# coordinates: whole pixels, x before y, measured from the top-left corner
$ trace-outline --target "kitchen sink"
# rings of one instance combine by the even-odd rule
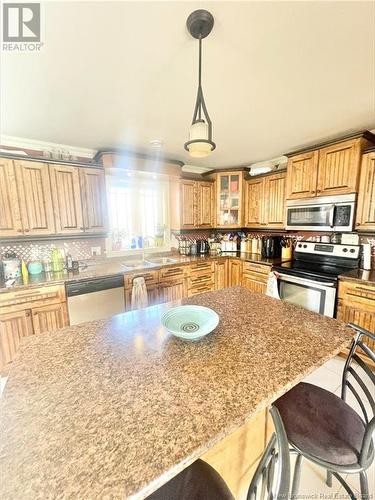
[[[169,257],[154,257],[156,258],[145,259],[131,260],[122,263],[123,268],[127,270],[134,269],[148,268],[153,267],[159,265],[164,265],[173,264],[179,261]]]
[[[147,261],[155,265],[160,265],[173,264],[179,261],[176,260],[178,259],[175,259],[167,257],[157,257],[150,259]]]
[[[124,262],[123,261],[122,266],[126,269],[135,269],[146,268],[151,267],[157,265],[147,260],[130,260],[132,261]]]

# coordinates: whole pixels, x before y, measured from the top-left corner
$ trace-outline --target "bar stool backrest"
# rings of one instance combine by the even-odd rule
[[[247,496],[247,500],[262,500],[266,499],[271,500],[286,500],[290,498],[290,456],[287,436],[279,412],[275,406],[271,406],[270,411],[274,425],[275,431],[270,440],[251,481]]]
[[[341,398],[345,401],[348,396],[348,390],[352,393],[362,412],[366,428],[360,456],[360,465],[365,465],[373,452],[373,447],[372,436],[375,430],[375,375],[373,372],[360,356],[360,354],[366,354],[375,364],[375,354],[369,346],[364,341],[366,338],[375,342],[375,335],[359,326],[350,323],[347,325],[354,329],[357,333],[354,339],[347,359],[343,370],[342,383]],[[367,378],[367,383],[363,380]]]

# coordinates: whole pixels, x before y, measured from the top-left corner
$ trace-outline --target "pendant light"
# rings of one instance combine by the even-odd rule
[[[199,60],[198,83],[198,88],[192,123],[190,127],[189,141],[185,143],[184,147],[192,157],[199,158],[208,156],[216,147],[215,143],[212,140],[212,123],[209,116],[204,99],[201,82],[202,68],[202,39],[209,35],[214,25],[214,19],[211,13],[205,10],[200,9],[195,11],[190,14],[186,22],[187,28],[192,37],[199,40]]]

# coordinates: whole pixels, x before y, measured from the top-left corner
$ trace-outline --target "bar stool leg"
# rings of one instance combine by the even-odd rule
[[[332,474],[331,472],[327,470],[326,483],[328,487],[332,487]]]
[[[371,497],[369,497],[368,483],[367,475],[365,471],[361,471],[363,472],[360,472],[360,480],[361,496],[362,500],[367,500]]]
[[[291,498],[294,499],[297,497],[299,488],[300,479],[301,473],[301,469],[302,455],[298,454],[296,459],[293,478],[292,487]]]

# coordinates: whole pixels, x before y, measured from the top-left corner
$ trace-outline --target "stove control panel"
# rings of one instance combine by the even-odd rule
[[[296,246],[295,252],[299,253],[325,255],[336,257],[342,257],[354,259],[358,259],[359,257],[360,245],[342,245],[338,244],[322,243],[309,242],[305,242],[299,242]]]

